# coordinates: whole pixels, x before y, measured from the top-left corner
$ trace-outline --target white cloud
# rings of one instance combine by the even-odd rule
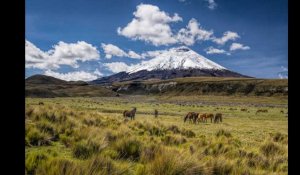
[[[283,66],[281,66],[281,69],[284,71],[288,71],[288,68],[287,68]]]
[[[142,57],[142,56],[133,51],[130,50],[128,53],[128,57],[136,59],[141,59]]]
[[[105,57],[109,59],[113,57],[111,56],[124,57],[128,55],[123,51],[123,50],[116,46],[111,44],[106,44],[102,43],[101,45],[106,55]]]
[[[102,43],[101,45],[104,51],[104,52],[106,55],[105,57],[108,59],[112,58],[113,56],[120,57],[127,57],[135,59],[141,59],[142,57],[142,56],[133,51],[131,51],[131,50],[127,53],[121,49],[117,46],[110,44],[106,44]]]
[[[126,25],[123,29],[119,27],[117,31],[119,35],[122,35],[129,38],[136,40],[140,40],[145,41],[151,43],[156,46],[173,44],[177,42],[172,33],[169,23],[174,22],[182,21],[182,19],[179,15],[175,13],[174,16],[171,16],[165,12],[160,10],[159,7],[153,5],[147,4],[141,4],[137,6],[137,10],[133,13],[134,17],[131,22]]]
[[[65,73],[61,73],[55,72],[51,70],[46,70],[44,74],[45,75],[51,76],[56,78],[68,81],[91,81],[96,79],[99,77],[94,74],[88,72],[82,71],[78,71]]]
[[[225,54],[229,55],[231,54],[222,49],[218,49],[213,47],[209,47],[204,50],[207,54]]]
[[[203,41],[211,39],[212,34],[213,36],[213,32],[211,29],[210,31],[203,29],[197,21],[196,19],[192,18],[189,22],[186,28],[184,28],[180,29],[176,36],[178,41],[187,45],[192,45],[194,44],[196,40],[203,40]]]
[[[54,59],[51,59],[49,55],[38,48],[33,44],[30,42],[26,40],[25,43],[25,67],[28,68],[48,69],[55,69],[59,68],[59,66],[55,61]]]
[[[120,72],[127,71],[130,66],[129,67],[126,63],[122,62],[114,62],[110,63],[104,63],[104,66],[108,68],[111,72],[116,73]]]
[[[232,43],[230,47],[230,51],[239,50],[248,50],[251,48],[248,46],[244,46],[243,44],[237,43]]]
[[[26,68],[50,69],[58,69],[62,65],[67,65],[75,68],[79,68],[78,61],[86,62],[87,61],[98,60],[100,57],[99,50],[98,52],[97,48],[83,41],[79,41],[76,43],[65,43],[61,41],[56,45],[54,45],[52,49],[46,52],[42,51],[30,42],[26,40],[25,43],[25,63]]]
[[[185,2],[187,0],[177,0],[180,2]]]
[[[279,73],[278,76],[280,79],[288,79],[288,75],[282,74],[284,73]]]
[[[228,31],[226,32],[224,32],[223,36],[220,38],[214,38],[211,40],[218,44],[223,45],[228,41],[231,40],[236,40],[237,38],[241,38],[240,37],[236,32]]]
[[[98,76],[101,77],[104,75],[96,68],[96,69],[93,73]]]
[[[216,2],[213,0],[207,0],[208,4],[208,8],[212,10],[214,10],[217,6]]]

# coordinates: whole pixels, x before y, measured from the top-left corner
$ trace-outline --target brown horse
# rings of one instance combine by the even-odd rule
[[[212,124],[214,116],[212,113],[207,113],[205,116],[205,122],[207,122],[207,119],[210,118]]]
[[[204,122],[206,117],[206,113],[200,114],[199,112],[197,120],[198,123],[203,122]]]
[[[158,116],[158,110],[155,109],[154,114],[155,118],[159,117]]]
[[[215,123],[222,122],[222,113],[217,113],[216,115],[215,113],[214,122]]]
[[[189,112],[184,118],[184,122],[186,122],[188,120],[190,122],[196,123],[197,118],[198,114],[198,113],[193,112]]]
[[[123,112],[123,116],[124,118],[128,117],[132,119],[130,120],[134,120],[136,111],[136,110],[135,106],[131,111],[126,110]]]
[[[266,109],[260,109],[256,111],[256,114],[261,112],[266,113],[269,111]]]

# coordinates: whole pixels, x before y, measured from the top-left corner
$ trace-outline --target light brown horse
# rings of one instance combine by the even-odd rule
[[[202,113],[199,113],[197,118],[197,122],[200,123],[200,122],[204,122],[206,117],[206,113],[200,114]]]
[[[222,122],[222,113],[216,113],[214,119],[214,123],[217,123]]]
[[[128,117],[132,119],[130,120],[134,120],[136,111],[137,109],[135,107],[130,111],[126,110],[123,112],[123,116],[124,118]]]

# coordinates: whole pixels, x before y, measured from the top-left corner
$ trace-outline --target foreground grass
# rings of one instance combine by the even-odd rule
[[[190,103],[167,101],[161,97],[133,97],[115,98],[65,98],[43,99],[26,99],[26,112],[25,116],[26,126],[26,174],[129,174],[151,174],[155,175],[176,174],[287,174],[288,162],[288,152],[287,117],[279,111],[288,112],[284,107],[263,107],[244,104],[240,105],[200,105],[196,103]],[[220,124],[204,123],[196,124],[183,123],[183,115],[190,111],[205,112],[222,112],[225,120]],[[136,120],[132,121],[124,120],[121,114],[122,110],[129,109],[133,106],[137,107]],[[154,109],[158,109],[160,115],[156,120],[152,114]],[[255,114],[257,109],[268,109],[267,113]],[[242,112],[240,108],[247,108],[248,112]],[[255,103],[254,98],[250,103]],[[39,105],[39,101],[45,104]]]

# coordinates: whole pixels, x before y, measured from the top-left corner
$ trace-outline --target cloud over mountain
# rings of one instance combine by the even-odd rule
[[[65,73],[61,73],[55,72],[51,70],[46,70],[44,74],[45,75],[54,77],[60,79],[68,81],[91,81],[96,79],[100,77],[95,74],[100,73],[99,71],[95,73],[91,73],[83,71],[77,71]]]
[[[112,44],[106,44],[102,43],[101,46],[103,48],[105,55],[106,53],[105,57],[108,59],[111,59],[113,56],[118,57],[127,57],[135,59],[141,59],[142,57],[142,56],[131,50],[127,53],[123,50],[119,48],[119,47]]]
[[[66,65],[70,66],[74,68],[79,68],[78,61],[87,62],[85,61],[99,60],[100,56],[99,52],[96,47],[83,41],[79,41],[76,43],[66,43],[61,41],[54,45],[52,49],[46,52],[43,51],[37,47],[31,42],[26,40],[25,43],[25,64],[26,68],[50,69],[52,70],[60,68],[60,65]]]
[[[172,16],[165,12],[160,10],[159,7],[153,5],[147,4],[141,4],[137,6],[137,10],[133,13],[134,17],[131,22],[127,24],[124,28],[119,27],[117,30],[118,34],[134,40],[140,40],[145,41],[151,43],[156,46],[160,45],[164,45],[173,44],[177,42],[173,35],[171,28],[169,23],[175,22],[182,21],[182,18],[176,13]]]

